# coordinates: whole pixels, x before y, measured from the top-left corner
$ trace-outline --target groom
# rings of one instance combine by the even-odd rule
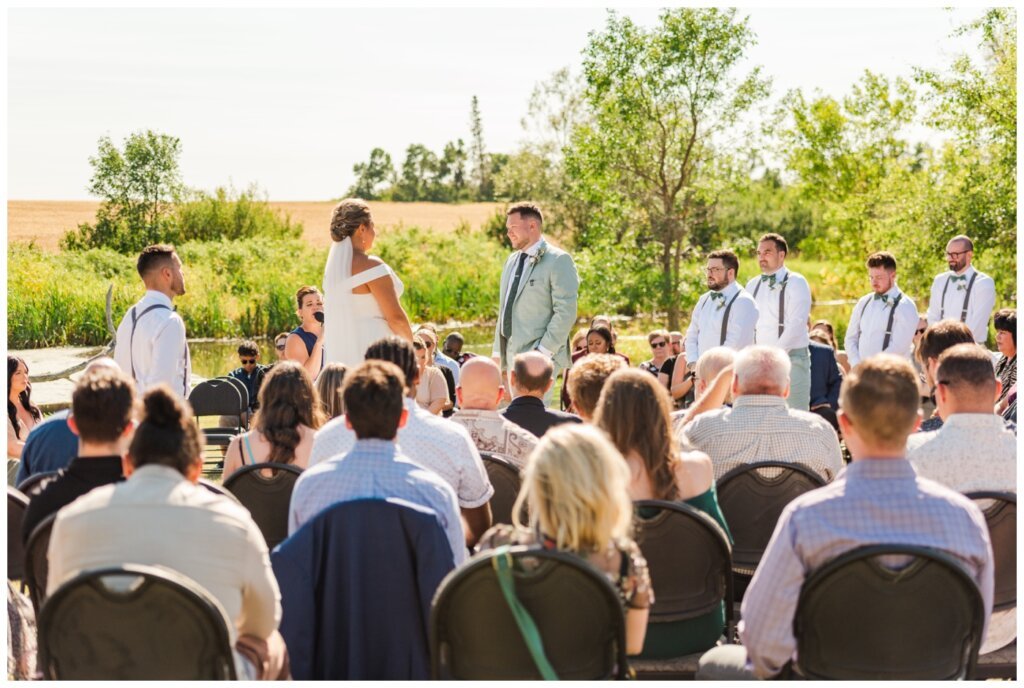
[[[575,265],[570,255],[543,240],[543,217],[539,207],[531,203],[517,203],[507,210],[507,235],[515,252],[506,261],[501,278],[498,319],[492,356],[504,373],[511,369],[514,355],[535,349],[553,360],[556,376],[559,369],[568,367],[570,363],[568,343],[571,328],[576,323],[579,280]],[[550,389],[544,400],[549,405],[551,393]]]

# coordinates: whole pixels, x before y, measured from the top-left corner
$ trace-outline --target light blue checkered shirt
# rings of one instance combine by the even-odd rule
[[[438,475],[414,462],[399,451],[393,441],[374,439],[362,439],[356,441],[351,451],[323,462],[303,472],[293,490],[289,512],[289,536],[323,510],[338,503],[363,499],[398,499],[427,507],[435,511],[452,547],[455,565],[460,564],[466,557],[465,538],[454,491],[450,485]]]
[[[795,655],[796,643],[792,628],[801,585],[814,570],[840,555],[863,545],[900,544],[930,547],[947,552],[962,561],[979,586],[984,601],[986,626],[991,612],[994,580],[993,554],[983,514],[969,499],[935,482],[917,476],[906,459],[870,459],[851,463],[832,483],[793,500],[783,512],[763,558],[744,597],[739,633],[755,672],[761,679],[776,674]],[[883,561],[886,566],[897,566],[899,562]]]

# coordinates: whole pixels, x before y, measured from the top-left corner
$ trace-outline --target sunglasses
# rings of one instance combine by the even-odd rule
[[[651,343],[651,348],[662,348],[666,346],[668,342],[661,341],[663,342],[657,342]]]
[[[244,365],[249,365],[254,364],[256,363],[256,359],[240,359],[241,364]]]
[[[287,346],[283,343],[276,345],[276,349],[280,351],[284,351],[286,347]]]
[[[927,328],[921,328],[916,330],[915,335],[919,335],[924,333],[925,332]]]

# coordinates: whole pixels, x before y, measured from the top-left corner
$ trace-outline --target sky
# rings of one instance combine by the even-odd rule
[[[486,146],[490,151],[511,152],[525,137],[521,124],[533,86],[564,66],[579,69],[588,32],[603,27],[607,11],[599,7],[521,8],[411,8],[322,9],[9,9],[7,16],[7,195],[9,199],[88,199],[89,157],[95,153],[97,140],[106,134],[119,144],[130,132],[150,129],[182,139],[181,175],[188,186],[209,190],[226,183],[242,189],[255,182],[272,200],[325,200],[342,196],[354,180],[352,165],[366,160],[372,147],[385,148],[399,167],[407,145],[418,142],[439,153],[447,140],[468,139],[471,96],[479,97]],[[953,28],[981,14],[981,9],[904,8],[900,9],[768,8],[742,9],[759,41],[748,53],[748,65],[759,64],[773,81],[773,102],[793,87],[841,97],[867,68],[890,76],[910,77],[913,67],[944,68],[961,52],[974,53],[974,37],[951,38]],[[645,26],[655,23],[659,10],[630,8],[619,10]]]

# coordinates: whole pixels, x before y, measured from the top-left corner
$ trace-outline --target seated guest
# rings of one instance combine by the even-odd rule
[[[244,465],[266,462],[292,464],[304,469],[308,466],[315,432],[323,422],[323,415],[318,397],[309,376],[304,367],[292,361],[284,361],[275,365],[266,378],[259,395],[260,407],[253,420],[253,429],[232,439],[225,454],[224,477],[229,476]]]
[[[1001,414],[1008,405],[1008,396],[1016,381],[1016,309],[1001,309],[994,314],[994,324],[996,332],[996,346],[1000,353],[996,373],[1002,385],[1002,391],[997,402],[998,410]]]
[[[921,406],[924,418],[929,418],[934,414],[935,408],[932,389],[927,377],[924,366],[918,354],[923,336],[927,329],[928,325],[926,317],[920,317],[913,341],[913,354],[911,358],[911,362],[918,376],[919,387],[921,394]]]
[[[838,423],[836,413],[838,409],[838,397],[844,373],[836,360],[834,351],[822,334],[811,334],[809,343],[811,362],[810,411],[824,418],[838,434]]]
[[[585,423],[590,421],[596,409],[601,390],[607,378],[615,371],[627,367],[626,363],[619,357],[609,354],[588,354],[573,366],[573,375],[567,380],[568,391],[572,401],[572,409]]]
[[[316,380],[316,390],[326,421],[344,414],[344,406],[341,392],[344,379],[347,369],[345,365],[337,362],[332,362],[325,365]]]
[[[385,361],[367,360],[348,375],[343,390],[344,403],[348,411],[342,419],[346,427],[355,434],[356,440],[350,451],[329,461],[322,462],[302,474],[294,487],[289,512],[289,534],[293,533],[323,510],[335,504],[363,499],[402,500],[430,508],[436,513],[448,537],[456,565],[465,559],[465,540],[454,490],[440,476],[416,463],[396,446],[397,429],[405,425],[410,413],[403,403],[406,384],[405,376],[396,365]]]
[[[19,468],[18,464],[29,432],[42,420],[42,414],[38,407],[31,402],[31,384],[29,380],[27,364],[20,358],[8,355],[8,392],[7,461],[8,485],[13,486]]]
[[[445,356],[456,361],[460,368],[471,358],[477,355],[470,352],[463,352],[464,342],[464,338],[459,332],[451,332],[444,340],[443,352]]]
[[[570,347],[572,355],[571,359],[574,361],[581,357],[587,353],[586,339],[588,330],[580,328],[573,336]]]
[[[544,406],[543,397],[554,383],[553,378],[553,365],[550,358],[538,352],[533,351],[516,355],[510,377],[513,399],[509,405],[501,412],[504,417],[538,437],[543,436],[550,428],[563,423],[578,423],[582,421],[578,416],[553,409],[549,409]]]
[[[695,448],[706,453],[712,460],[716,481],[737,466],[762,461],[776,461],[802,464],[816,473],[826,482],[832,481],[843,466],[841,452],[836,434],[826,421],[814,414],[789,408],[785,400],[789,391],[789,357],[779,348],[754,345],[738,352],[735,359],[732,392],[735,399],[733,407],[702,413],[685,426],[683,432]]]
[[[833,325],[827,320],[819,320],[814,322],[809,331],[811,335],[817,332],[821,333],[828,339],[827,344],[833,349],[838,363],[844,374],[848,373],[851,368],[846,353],[839,349]]]
[[[324,327],[322,322],[323,314],[323,298],[319,290],[313,286],[305,286],[296,291],[296,314],[301,323],[287,337],[284,359],[294,361],[304,366],[311,377],[315,377],[319,372],[323,364]]]
[[[914,370],[907,359],[882,353],[857,365],[846,378],[841,391],[839,423],[853,459],[842,475],[829,485],[797,497],[783,511],[769,545],[744,597],[739,632],[742,644],[716,647],[701,657],[697,680],[749,677],[768,678],[777,675],[794,656],[796,645],[793,624],[802,584],[812,572],[844,553],[862,546],[885,544],[913,545],[934,548],[954,556],[963,563],[981,590],[987,624],[993,600],[993,558],[986,523],[978,507],[965,497],[933,481],[919,477],[904,456],[907,437],[920,421],[918,390]]]
[[[99,366],[83,374],[76,386],[72,396],[72,414],[66,422],[79,439],[78,456],[38,493],[32,497],[23,518],[21,538],[26,542],[33,530],[49,516],[94,488],[123,480],[122,459],[134,429],[133,419],[135,386],[130,376],[113,367]]]
[[[922,366],[928,387],[933,398],[936,383],[935,375],[940,355],[946,350],[960,343],[970,343],[974,342],[973,334],[968,326],[958,320],[946,319],[930,325],[922,335],[915,354]],[[943,420],[937,409],[934,415],[924,420],[918,431],[925,432],[936,430],[942,426]]]
[[[648,340],[652,353],[652,358],[639,364],[637,367],[650,373],[667,389],[674,369],[675,359],[670,355],[669,344],[669,333],[664,330],[656,330],[648,334]]]
[[[422,466],[441,476],[454,490],[467,526],[466,533],[467,545],[472,546],[491,524],[490,499],[494,492],[481,458],[468,432],[464,427],[433,415],[419,407],[414,399],[419,370],[413,345],[403,339],[393,336],[376,341],[366,351],[366,360],[382,360],[394,363],[403,371],[407,385],[405,407],[408,411],[408,421],[398,431],[398,441],[404,453]],[[340,457],[353,449],[356,439],[354,431],[347,427],[345,417],[341,416],[329,422],[315,435],[310,462],[310,466]]]
[[[444,376],[438,367],[434,365],[429,357],[426,341],[420,334],[416,334],[413,339],[413,344],[419,369],[415,398],[420,407],[435,415],[440,415],[450,403],[447,386]]]
[[[267,372],[268,368],[259,363],[259,349],[255,342],[248,339],[239,345],[237,351],[241,365],[230,372],[228,376],[239,380],[245,385],[248,392],[250,414],[259,407],[258,394]]]
[[[522,489],[512,510],[518,526],[497,525],[481,539],[481,550],[512,544],[536,545],[548,549],[568,551],[578,555],[606,574],[618,591],[625,608],[627,654],[638,654],[643,647],[650,606],[653,602],[653,592],[646,562],[635,542],[630,539],[633,511],[628,493],[629,475],[625,462],[617,450],[598,429],[576,425],[566,425],[549,431],[541,440],[526,469]],[[529,508],[530,520],[528,524],[517,523],[524,504]]]
[[[164,383],[151,387],[144,397],[144,415],[133,436],[123,466],[127,481],[96,488],[59,511],[54,523],[48,553],[49,565],[47,591],[51,596],[60,585],[83,570],[129,563],[162,567],[186,576],[210,592],[227,614],[231,644],[236,648],[236,666],[240,680],[283,678],[286,650],[277,629],[281,617],[280,594],[271,568],[265,539],[245,508],[196,484],[202,472],[202,439],[190,410]]]
[[[288,332],[281,332],[274,339],[276,357],[275,361],[285,360],[286,345],[289,334]]]
[[[1016,390],[1017,386],[1015,382],[1006,398],[1008,405],[1001,415],[1009,428],[1011,425],[1015,426],[1017,419],[1016,411],[1017,407],[1017,394]]]
[[[520,469],[525,467],[526,459],[537,444],[537,436],[502,416],[497,409],[504,393],[500,369],[494,361],[488,358],[478,357],[462,366],[461,383],[457,390],[460,408],[451,416],[451,420],[465,427],[469,432],[478,450],[492,454],[509,462]]]
[[[587,354],[609,354],[617,356],[623,359],[628,367],[629,358],[616,352],[614,345],[614,337],[609,327],[603,324],[592,325],[586,334],[585,347],[583,354],[574,361]],[[571,396],[568,391],[568,379],[572,368],[570,368],[563,371],[563,383],[561,393],[561,399],[562,407],[566,409],[571,405]]]
[[[615,371],[608,379],[601,393],[594,421],[595,426],[605,431],[624,458],[630,470],[629,494],[633,501],[653,499],[684,502],[708,514],[720,525],[728,537],[729,531],[717,501],[710,458],[699,452],[680,452],[669,422],[670,403],[667,392],[648,374],[636,368]],[[725,604],[699,617],[682,621],[655,624],[649,627],[643,651],[645,657],[674,657],[705,650],[715,645],[725,628]]]
[[[427,363],[437,369],[442,374],[446,387],[447,399],[440,413],[445,417],[450,417],[456,403],[456,390],[461,374],[459,364],[450,358],[438,351],[438,335],[432,326],[424,325],[418,329],[417,334],[422,340],[426,348],[426,355]]]
[[[672,331],[669,333],[670,349],[670,355],[675,356],[685,353],[685,342],[683,333],[679,331]]]

